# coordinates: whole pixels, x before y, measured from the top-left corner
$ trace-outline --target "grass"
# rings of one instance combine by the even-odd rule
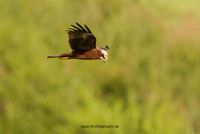
[[[199,78],[200,80],[200,61],[199,63],[200,50],[199,43],[200,39],[199,14],[198,1],[193,0],[189,2],[177,0],[173,1],[156,1],[152,2],[145,0],[137,1],[123,0],[125,1],[84,0],[79,2],[59,0],[57,1],[34,1],[30,2],[22,0],[20,1],[0,1],[0,7],[2,10],[0,14],[1,19],[0,26],[0,103],[0,133],[11,134],[19,133],[22,134],[49,133],[56,134],[81,133],[85,134],[102,133],[108,134],[113,133],[121,134],[126,133],[151,134],[196,134],[200,133],[199,125],[200,101]],[[100,46],[108,45],[110,47],[109,54],[109,60],[105,63],[98,61],[69,61],[46,59],[47,55],[61,53],[69,51],[68,40],[67,36],[64,30],[76,22],[88,25],[97,38],[97,45]],[[119,125],[119,128],[81,128],[82,125]]]

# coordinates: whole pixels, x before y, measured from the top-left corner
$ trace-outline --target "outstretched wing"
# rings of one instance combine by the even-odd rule
[[[87,51],[91,49],[96,48],[96,39],[94,35],[93,35],[91,31],[86,25],[82,26],[78,23],[77,22],[75,27],[75,25],[71,25],[71,28],[68,28],[67,32],[68,32],[69,39],[69,43],[72,50],[75,51]]]

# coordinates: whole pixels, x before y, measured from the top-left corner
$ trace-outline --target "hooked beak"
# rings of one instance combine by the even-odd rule
[[[106,59],[103,58],[105,57],[100,57],[101,61],[102,59],[105,64],[106,60]]]

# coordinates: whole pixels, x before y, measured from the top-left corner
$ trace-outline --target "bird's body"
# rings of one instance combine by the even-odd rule
[[[102,59],[98,57],[102,57],[103,56],[102,51],[106,51],[104,53],[107,51],[103,50],[102,50],[98,48],[97,49],[93,49],[86,51],[75,52],[67,53],[62,54],[53,56],[49,56],[46,58],[56,58],[65,59],[63,58],[72,59],[87,60],[95,60]]]
[[[68,30],[67,30],[69,37],[69,43],[72,50],[72,52],[68,53],[61,54],[59,55],[47,56],[47,58],[56,58],[65,59],[63,58],[71,59],[88,60],[101,60],[106,61],[108,58],[108,54],[106,50],[110,49],[108,47],[107,45],[105,48],[96,48],[96,39],[95,37],[90,30],[85,24],[84,27],[77,23],[76,22],[77,26],[71,25],[73,27]]]

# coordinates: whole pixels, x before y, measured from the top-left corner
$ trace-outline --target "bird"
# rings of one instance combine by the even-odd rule
[[[87,60],[102,60],[105,62],[108,58],[108,54],[107,50],[109,50],[109,48],[106,44],[105,47],[96,47],[96,38],[87,25],[84,24],[83,26],[76,22],[76,25],[71,25],[66,31],[68,35],[69,41],[68,39],[69,45],[72,51],[68,53],[65,53],[57,55],[51,55],[46,57],[49,58],[53,58],[66,59],[70,59]]]

